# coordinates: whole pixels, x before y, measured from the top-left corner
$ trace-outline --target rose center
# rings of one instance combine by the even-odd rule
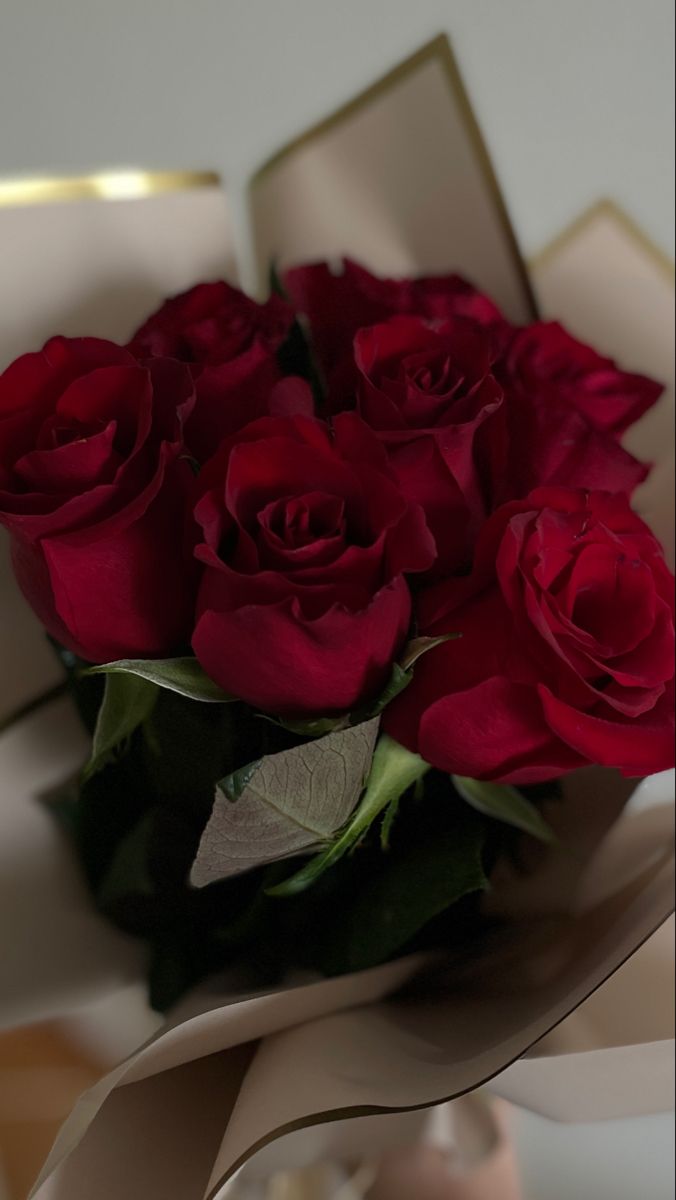
[[[345,530],[345,502],[339,497],[314,492],[298,497],[282,498],[272,502],[264,508],[258,517],[259,525],[269,541],[289,551],[298,550],[319,541],[324,541],[342,536]]]
[[[40,450],[58,449],[67,445],[85,441],[94,436],[103,432],[108,425],[108,421],[99,419],[83,422],[73,419],[65,423],[58,415],[44,423],[39,435],[36,448]]]
[[[439,397],[447,400],[458,392],[464,383],[464,376],[457,368],[448,354],[443,358],[436,361],[416,365],[405,370],[405,379],[407,383],[426,395]]]

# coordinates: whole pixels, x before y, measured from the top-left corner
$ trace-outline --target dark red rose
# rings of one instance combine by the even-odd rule
[[[496,372],[504,383],[505,399],[502,414],[506,426],[508,451],[506,468],[493,481],[493,497],[495,506],[510,499],[526,495],[537,486],[551,485],[631,494],[648,475],[650,467],[625,450],[613,435],[602,433],[589,423],[579,410],[564,400],[525,391],[517,384],[506,382],[500,368],[496,363]]]
[[[491,300],[458,275],[432,276],[413,279],[380,279],[350,259],[344,259],[341,273],[333,273],[328,263],[316,263],[291,269],[284,274],[284,286],[295,308],[306,316],[310,326],[313,342],[328,383],[334,406],[348,404],[355,377],[351,351],[353,337],[360,328],[382,322],[395,315],[417,315],[432,320],[445,321],[456,316],[463,316],[490,327],[502,328],[504,321],[499,310]]]
[[[622,371],[611,359],[603,357],[590,347],[576,340],[558,323],[537,322],[515,332],[505,356],[505,377],[544,406],[558,404],[577,410],[592,428],[602,433],[620,436],[658,400],[663,390],[662,385],[642,375]]]
[[[443,770],[478,778],[524,783],[546,780],[591,763],[617,768],[630,777],[670,768],[674,754],[673,666],[674,662],[673,583],[657,541],[623,496],[544,487],[524,500],[505,505],[488,520],[480,538],[472,577],[436,584],[419,597],[419,628],[423,635],[457,632],[463,636],[429,652],[417,666],[413,682],[385,712],[385,725],[390,734]]]
[[[133,336],[130,348],[138,357],[172,357],[191,364],[221,364],[240,356],[257,344],[273,355],[278,350],[288,335],[293,319],[293,312],[287,303],[275,294],[262,304],[257,303],[240,290],[223,281],[198,285],[165,301],[158,310],[147,319]]]
[[[204,283],[166,301],[135,333],[129,348],[141,361],[157,355],[177,358],[189,364],[195,380],[196,402],[185,431],[185,439],[190,451],[200,463],[211,457],[222,440],[258,417],[286,410],[289,393],[283,390],[281,402],[276,387],[282,377],[275,355],[288,336],[293,319],[293,310],[275,294],[261,305],[225,282]],[[298,411],[312,413],[312,398],[307,388],[297,387],[297,396],[302,399]]]
[[[435,550],[420,509],[407,503],[391,477],[383,449],[357,415],[339,415],[332,431],[314,418],[263,418],[224,443],[199,480],[204,493],[194,512],[204,538],[196,553],[205,567],[198,598],[193,648],[205,671],[225,689],[261,709],[285,716],[345,712],[377,694],[408,631],[412,605],[405,574],[429,567]]]
[[[358,371],[357,408],[385,446],[402,489],[410,499],[423,505],[429,527],[437,543],[438,557],[434,570],[457,570],[467,563],[474,534],[490,507],[491,480],[506,464],[506,428],[499,414],[504,392],[491,372],[496,350],[492,339],[484,328],[462,318],[432,325],[416,317],[400,317],[358,331],[353,350]]]
[[[188,640],[194,603],[192,559],[184,532],[192,472],[183,454],[182,425],[194,402],[192,378],[187,367],[173,360],[156,359],[141,367],[125,349],[104,340],[53,338],[40,353],[27,354],[15,361],[0,377],[0,520],[11,533],[13,561],[19,584],[42,622],[56,640],[91,662],[168,653]]]
[[[213,455],[222,441],[246,426],[250,422],[267,415],[313,415],[314,403],[310,387],[304,380],[294,376],[282,377],[275,359],[259,346],[255,346],[249,351],[228,363],[203,367],[195,380],[196,401],[194,409],[186,424],[185,435],[186,445],[198,463],[203,464]]]
[[[545,394],[538,388],[528,391],[520,379],[512,380],[492,331],[464,318],[432,323],[416,317],[394,317],[387,322],[362,329],[354,337],[354,358],[358,373],[356,387],[357,409],[385,446],[403,492],[422,507],[438,548],[433,574],[457,573],[469,567],[475,536],[485,516],[506,501],[528,494],[533,488],[544,484],[630,492],[646,476],[648,468],[623,449],[615,437],[595,429],[565,395]]]
[[[621,446],[617,437],[657,400],[663,388],[645,377],[626,373],[572,337],[558,324],[537,323],[514,332],[495,368],[507,394],[504,416],[509,428],[510,454],[502,488],[496,488],[496,498],[504,501],[526,493],[542,483],[631,493],[648,474],[649,466],[638,461]]]

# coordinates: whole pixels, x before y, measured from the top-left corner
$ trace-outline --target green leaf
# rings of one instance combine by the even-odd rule
[[[535,805],[527,799],[514,787],[453,775],[452,781],[460,796],[477,811],[493,819],[515,827],[533,836],[546,843],[552,843],[556,840],[553,832],[544,820]]]
[[[160,936],[154,938],[150,946],[150,960],[148,978],[150,1007],[155,1011],[165,1015],[197,981],[201,973],[193,960],[192,945],[183,928],[163,930]]]
[[[135,729],[148,718],[156,702],[158,691],[154,683],[131,674],[112,674],[106,677],[105,689],[94,732],[92,752],[90,759],[84,770],[83,777],[86,781],[113,759],[118,748],[130,738]]]
[[[389,851],[392,828],[399,810],[400,801],[401,797],[395,797],[389,804],[385,811],[381,827],[380,842],[381,848],[384,852]],[[419,780],[416,787],[422,782]]]
[[[352,723],[350,714],[345,714],[339,717],[316,718],[300,719],[296,721],[281,718],[273,722],[290,732],[307,737],[322,737],[328,734],[349,728]]]
[[[449,641],[458,639],[462,635],[458,633],[449,633],[433,637],[418,637],[410,641],[405,648],[400,663],[402,668],[408,672],[422,656],[432,649]]]
[[[109,867],[100,885],[97,896],[98,905],[105,910],[111,910],[120,902],[128,901],[130,897],[151,896],[155,894],[155,885],[149,870],[148,848],[153,827],[154,814],[148,813],[126,834],[118,844]]]
[[[391,701],[406,688],[413,678],[412,671],[405,669],[398,663],[394,663],[389,681],[375,702],[368,710],[370,717],[380,714]]]
[[[407,750],[385,734],[377,743],[365,792],[363,797],[344,830],[328,848],[312,859],[289,879],[269,890],[269,894],[279,896],[289,896],[305,890],[359,841],[379,814],[427,772],[431,768],[423,759]]]
[[[482,864],[484,833],[482,823],[476,818],[470,821],[459,821],[455,830],[431,831],[423,841],[413,845],[404,845],[396,855],[383,857],[372,877],[358,895],[350,911],[349,918],[337,931],[335,941],[329,948],[328,964],[331,971],[357,971],[383,962],[405,947],[424,926],[467,894],[484,889],[487,883]]]
[[[109,676],[114,674],[134,676],[193,700],[210,703],[231,703],[235,698],[222,690],[204,671],[196,658],[190,657],[181,657],[172,659],[121,660],[89,668],[84,674],[91,675],[103,674]]]
[[[435,647],[455,638],[461,635],[452,633],[434,637],[421,637],[411,640],[406,646],[399,661],[393,664],[390,678],[382,692],[373,704],[365,708],[361,715],[361,719],[379,715],[391,701],[407,687],[413,678],[413,667],[424,654]]]
[[[258,866],[307,851],[325,843],[349,816],[358,800],[371,764],[379,722],[375,720],[263,758],[227,776],[218,784],[211,816],[202,836],[190,877],[192,885],[199,887],[240,874]]]

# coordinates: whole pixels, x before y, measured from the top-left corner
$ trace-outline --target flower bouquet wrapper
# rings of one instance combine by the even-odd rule
[[[482,949],[472,964],[406,959],[353,976],[303,983],[245,998],[219,993],[217,980],[195,992],[158,1035],[84,1096],[63,1129],[33,1195],[82,1200],[93,1193],[105,1200],[121,1194],[158,1199],[180,1178],[182,1195],[212,1200],[223,1195],[229,1179],[253,1153],[285,1133],[336,1119],[427,1107],[460,1096],[494,1080],[500,1094],[534,1110],[569,1120],[652,1111],[669,1105],[669,1071],[656,1071],[651,1051],[640,1075],[646,1086],[637,1100],[635,1080],[646,1048],[658,1041],[663,1060],[669,1057],[666,1022],[653,1011],[636,1012],[628,989],[624,1025],[615,1005],[625,963],[661,927],[673,905],[673,811],[669,799],[670,773],[645,781],[618,821],[615,789],[604,799],[601,778],[593,782],[610,830],[580,872],[583,847],[573,856],[569,841],[554,868],[523,880],[496,883],[495,902],[522,915],[510,938]],[[620,970],[604,1014],[602,984]],[[538,1044],[559,1025],[560,1044]],[[582,1031],[566,1030],[566,1019],[574,1010]],[[667,974],[663,956],[658,953],[658,988]],[[584,1020],[585,1001],[598,1007],[595,1019]],[[574,1085],[565,1064],[570,1053],[575,1057]],[[599,1073],[599,1059],[604,1053],[611,1066]],[[643,989],[652,991],[652,979],[642,973]],[[564,880],[572,890],[564,907]],[[577,806],[564,806],[569,819]]]
[[[163,1028],[84,1096],[63,1128],[32,1194],[40,1200],[147,1200],[174,1195],[196,1200],[231,1197],[244,1169],[265,1152],[272,1171],[294,1133],[298,1155],[314,1129],[326,1158],[346,1156],[344,1137],[359,1142],[359,1117],[386,1121],[469,1095],[483,1086],[536,1112],[571,1121],[659,1110],[670,1105],[671,1022],[660,1004],[673,953],[663,926],[673,907],[673,772],[630,784],[612,772],[591,770],[568,777],[565,802],[552,816],[559,840],[526,876],[506,867],[495,875],[488,902],[494,915],[508,919],[502,936],[483,940],[470,955],[405,958],[358,974],[328,979],[288,979],[283,988],[251,994],[241,980],[213,978],[180,1003]],[[372,88],[274,157],[251,182],[250,203],[253,248],[262,288],[268,268],[345,253],[363,258],[377,271],[400,274],[459,269],[494,296],[514,322],[532,318],[535,301],[633,369],[668,375],[673,289],[664,266],[610,207],[597,210],[533,263],[529,279],[446,39],[437,39]],[[64,698],[5,735],[0,751],[16,806],[0,814],[3,944],[9,946],[7,1004],[0,988],[0,1012],[8,1023],[72,1009],[141,975],[139,949],[92,912],[67,843],[31,799],[82,762],[84,739]],[[631,447],[657,464],[638,496],[638,509],[669,547],[673,520],[673,456],[666,435],[674,420],[671,394],[631,431]],[[26,616],[25,640],[39,642],[36,623]],[[634,282],[643,299],[642,318],[636,313]],[[25,948],[35,932],[37,953]]]

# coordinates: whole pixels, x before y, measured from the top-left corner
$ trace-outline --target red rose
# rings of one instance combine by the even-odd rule
[[[275,356],[290,332],[294,311],[279,297],[274,295],[260,305],[224,281],[199,285],[165,302],[135,333],[128,348],[141,360],[159,355],[176,358],[189,364],[196,382],[196,404],[186,427],[185,440],[191,452],[201,463],[210,457],[223,439],[258,417],[284,410],[284,400],[277,404],[275,386],[282,377]],[[301,411],[312,412],[312,398],[304,389]]]
[[[542,483],[631,493],[650,471],[647,465],[638,461],[621,446],[617,437],[658,399],[662,386],[642,376],[624,373],[611,362],[573,338],[558,324],[537,323],[514,332],[495,368],[509,398],[504,411],[509,430],[509,459],[502,489],[497,488],[496,496],[503,501],[525,494]]]
[[[172,357],[193,364],[218,364],[231,361],[257,344],[273,355],[278,350],[288,335],[293,319],[292,309],[279,297],[273,294],[264,305],[257,303],[238,289],[223,281],[199,284],[185,292],[166,300],[156,312],[150,316],[134,334],[130,348],[139,357]]]
[[[522,380],[512,378],[492,331],[464,318],[431,323],[417,317],[396,317],[387,322],[362,329],[354,337],[354,358],[358,373],[356,392],[358,410],[386,447],[401,488],[412,501],[421,504],[437,544],[436,575],[466,569],[479,526],[487,514],[506,501],[528,494],[534,487],[546,484],[630,492],[646,476],[647,468],[621,447],[616,438],[593,427],[566,394],[545,393],[535,384],[529,392]]]
[[[578,410],[591,427],[601,432],[619,436],[658,400],[663,390],[662,385],[642,375],[624,372],[610,359],[600,356],[596,351],[575,339],[560,324],[537,322],[516,332],[505,355],[505,377],[543,405],[558,404]]]
[[[196,554],[205,567],[198,598],[193,648],[205,671],[228,691],[262,709],[282,715],[325,714],[346,711],[377,694],[408,631],[412,604],[404,573],[427,568],[434,557],[434,546],[420,510],[406,502],[389,474],[385,454],[371,432],[354,413],[337,417],[332,433],[322,422],[304,417],[262,419],[227,441],[206,468],[200,481],[205,491],[194,513],[204,535]]]
[[[357,404],[360,413],[386,447],[400,485],[407,496],[424,507],[429,528],[435,537],[439,556],[434,571],[460,569],[470,556],[471,540],[490,505],[491,479],[503,468],[506,460],[505,425],[499,415],[504,393],[491,372],[496,350],[493,340],[483,327],[461,318],[431,326],[416,317],[400,317],[358,331],[353,350],[358,371]]]
[[[430,636],[453,631],[463,636],[430,652],[419,663],[412,683],[385,712],[388,732],[439,768],[467,776],[520,783],[538,782],[591,763],[617,768],[634,777],[668,768],[673,762],[673,684],[674,660],[673,583],[658,542],[622,496],[543,487],[525,500],[506,505],[489,519],[480,537],[474,571],[470,579],[446,581],[430,588],[419,598],[419,631]]]
[[[353,338],[358,329],[384,321],[397,314],[412,314],[435,320],[445,321],[455,316],[465,316],[483,325],[500,327],[505,323],[498,309],[491,300],[458,275],[432,276],[413,279],[380,279],[355,262],[344,259],[341,274],[334,274],[327,263],[316,263],[291,269],[284,274],[284,286],[295,308],[306,316],[309,322],[314,346],[327,379],[334,404],[348,404],[355,377],[351,351]]]
[[[193,487],[190,465],[182,457],[182,423],[193,403],[193,384],[188,368],[174,360],[156,359],[141,367],[126,350],[104,340],[54,338],[40,352],[21,356],[0,377],[0,521],[10,530],[14,565],[19,584],[44,625],[57,640],[87,660],[97,662],[127,657],[162,655],[185,642],[189,634],[193,604],[191,560],[183,533],[188,491]]]

